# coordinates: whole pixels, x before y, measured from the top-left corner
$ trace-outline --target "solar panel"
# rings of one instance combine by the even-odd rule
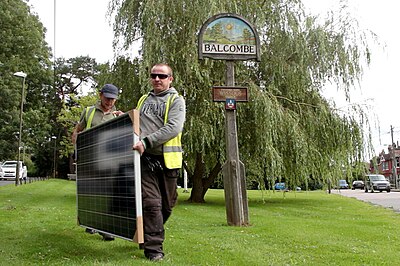
[[[99,232],[105,233],[128,240],[143,243],[143,230],[140,171],[140,154],[132,149],[133,144],[139,140],[139,115],[135,109],[125,114],[82,132],[78,135],[76,148],[77,156],[77,206],[78,224],[84,227],[94,229]]]

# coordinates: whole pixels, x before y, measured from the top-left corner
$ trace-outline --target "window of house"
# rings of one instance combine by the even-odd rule
[[[382,170],[389,170],[389,163],[386,161],[382,163]]]

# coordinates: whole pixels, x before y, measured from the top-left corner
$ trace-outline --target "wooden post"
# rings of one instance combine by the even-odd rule
[[[396,152],[396,148],[397,148],[394,142],[393,135],[393,131],[394,129],[392,125],[391,126],[391,132],[392,148],[391,153],[390,151],[392,162],[392,170],[393,180],[395,184],[395,188],[398,189],[398,184],[397,167]]]
[[[240,226],[248,225],[249,221],[248,216],[248,207],[246,187],[245,172],[244,164],[239,160],[239,155],[236,120],[236,110],[225,110],[226,122],[226,146],[227,160],[223,166],[224,187],[227,218],[227,222],[229,225]],[[226,72],[226,86],[234,86],[234,61],[228,61],[225,62],[227,67]]]

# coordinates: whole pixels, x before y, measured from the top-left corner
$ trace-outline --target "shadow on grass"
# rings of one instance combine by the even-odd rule
[[[251,190],[247,192],[248,199],[248,203],[249,207],[263,207],[273,205],[284,205],[288,207],[293,206],[304,206],[313,205],[317,202],[318,203],[324,199],[307,196],[307,192],[293,192],[295,191],[287,192],[267,190],[265,191],[255,190]],[[187,201],[191,194],[179,194],[178,201],[179,199],[179,205],[184,206],[213,206],[217,207],[220,206],[225,206],[224,189],[209,189],[205,196],[205,203],[195,203]]]

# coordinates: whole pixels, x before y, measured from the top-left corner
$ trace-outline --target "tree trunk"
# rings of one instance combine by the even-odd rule
[[[203,193],[203,189],[202,178],[204,175],[205,168],[202,159],[201,153],[197,153],[196,156],[196,162],[194,170],[192,177],[193,182],[193,186],[191,192],[190,198],[188,200],[189,202],[200,203],[204,203]]]
[[[196,162],[194,171],[192,176],[193,184],[190,197],[187,201],[194,203],[205,203],[204,197],[207,191],[210,186],[214,181],[221,169],[221,164],[218,162],[214,167],[210,173],[207,178],[203,178],[205,175],[205,166],[203,160],[202,162],[202,157],[201,153],[196,153]]]
[[[203,190],[202,197],[204,201],[204,197],[208,189],[214,181],[218,175],[221,170],[221,164],[222,163],[218,162],[217,163],[214,167],[210,173],[208,177],[202,180],[203,182]]]

